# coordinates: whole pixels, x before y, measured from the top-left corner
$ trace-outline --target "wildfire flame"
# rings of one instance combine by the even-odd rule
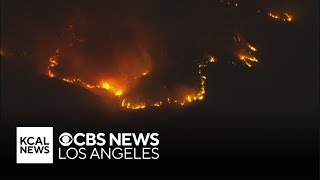
[[[204,69],[211,63],[217,62],[216,57],[211,56],[197,63],[198,76],[199,82],[199,87],[180,94],[178,98],[177,95],[169,94],[150,101],[144,100],[132,100],[132,97],[129,95],[130,89],[127,84],[124,86],[122,81],[113,79],[110,77],[101,80],[100,83],[91,84],[77,77],[62,77],[55,70],[60,64],[61,51],[65,48],[72,47],[79,43],[83,43],[87,40],[81,37],[80,37],[75,33],[74,26],[70,25],[68,29],[71,33],[74,42],[67,45],[63,48],[56,49],[56,54],[49,59],[48,71],[47,75],[52,78],[58,78],[68,83],[74,83],[89,89],[99,89],[107,91],[117,99],[123,108],[130,109],[143,109],[149,107],[160,107],[166,104],[170,104],[179,106],[183,106],[198,101],[204,100],[206,93],[206,83],[207,77],[204,72]],[[251,43],[250,43],[238,35],[232,37],[236,43],[238,48],[235,53],[236,57],[249,68],[253,67],[254,63],[258,63],[259,61],[255,54],[259,50]],[[258,9],[258,12],[278,20],[289,22],[293,21],[293,17],[287,13],[280,12],[282,13],[266,12],[268,11],[261,12]],[[137,81],[147,76],[151,73],[151,69],[146,68],[134,74],[130,77],[127,78],[134,81]],[[221,0],[222,4],[229,6],[240,8],[237,0]],[[3,53],[1,50],[1,56]],[[111,82],[109,78],[113,80]]]
[[[291,22],[293,19],[293,17],[287,13],[270,13],[272,12],[268,13],[268,17],[269,16],[275,19],[280,20],[287,22]]]
[[[55,58],[50,58],[49,62],[50,62],[48,69],[48,76],[52,78],[55,77],[60,78],[64,81],[70,83],[75,83],[90,89],[97,88],[106,90],[118,98],[121,103],[121,107],[129,109],[143,109],[147,107],[159,107],[163,105],[164,103],[160,100],[153,103],[147,104],[146,102],[134,103],[136,102],[131,102],[124,97],[123,99],[122,96],[124,94],[124,90],[116,87],[105,81],[98,85],[95,85],[89,84],[85,82],[78,78],[73,78],[73,79],[62,77],[58,77],[52,72],[52,68],[57,66],[58,64],[56,60],[53,59]],[[176,100],[171,101],[169,97],[162,99],[167,99],[167,101],[163,101],[169,104],[174,104],[182,106],[191,103],[195,101],[199,101],[203,100],[206,92],[205,89],[205,83],[207,79],[207,78],[203,73],[203,68],[207,67],[207,64],[210,63],[216,62],[215,58],[214,57],[210,57],[207,61],[202,62],[198,64],[198,71],[200,82],[200,86],[201,84],[199,91],[194,94],[187,94],[185,95],[185,99],[181,100],[174,99]],[[148,74],[144,73],[141,75],[145,76]]]
[[[248,67],[252,67],[252,64],[250,63],[254,62],[258,62],[258,61],[255,57],[246,55],[239,55],[239,59],[245,63]]]
[[[63,48],[59,48],[55,50],[55,55],[49,58],[49,62],[47,75],[51,78],[58,78],[68,83],[72,83],[77,84],[89,89],[102,89],[107,91],[113,95],[114,97],[118,99],[120,103],[123,108],[136,110],[139,109],[143,109],[147,107],[160,107],[165,104],[172,104],[180,106],[185,106],[183,105],[189,104],[196,101],[200,101],[204,99],[206,93],[205,88],[205,83],[207,79],[203,71],[205,67],[207,67],[209,63],[213,63],[216,62],[216,57],[211,56],[206,60],[199,62],[197,66],[198,68],[198,72],[200,83],[200,87],[198,91],[191,93],[184,94],[184,98],[181,98],[163,97],[153,102],[140,102],[130,101],[126,94],[125,90],[121,88],[116,86],[110,82],[106,80],[101,81],[101,83],[97,84],[91,84],[84,81],[79,78],[71,77],[73,78],[67,77],[62,77],[55,73],[55,69],[60,65],[59,61],[61,56],[61,52]],[[73,30],[73,26],[69,26],[69,30],[70,30],[75,43],[68,44],[65,48],[69,47],[73,47],[77,43],[82,43],[86,41],[75,34]],[[148,76],[150,72],[149,70],[146,70],[139,75],[133,78],[136,80],[144,76]]]
[[[47,76],[51,78],[57,78],[67,83],[76,84],[93,91],[97,90],[110,93],[116,99],[119,101],[119,106],[128,109],[142,109],[150,107],[159,107],[170,104],[176,106],[184,106],[195,102],[204,100],[206,95],[206,82],[208,78],[205,73],[205,68],[211,63],[217,63],[217,58],[213,56],[209,56],[199,62],[195,63],[195,70],[197,70],[197,86],[191,88],[187,91],[183,92],[178,95],[174,94],[167,94],[157,98],[150,100],[132,97],[130,94],[130,90],[129,85],[118,79],[115,79],[111,77],[104,77],[95,82],[83,78],[76,75],[63,75],[59,73],[58,69],[64,65],[62,56],[65,49],[73,47],[80,43],[85,43],[86,39],[79,36],[75,31],[75,26],[71,25],[68,27],[72,40],[71,42],[66,44],[62,47],[56,49],[54,55],[48,59],[48,65],[45,69]],[[233,38],[239,48],[233,51],[235,57],[243,64],[251,68],[260,61],[259,60],[256,55],[258,52],[258,48],[253,44],[248,42],[244,39],[240,38],[240,36],[234,36]],[[295,17],[283,11],[279,12],[261,10],[262,15],[266,18],[270,17],[279,21],[280,22],[293,22]],[[151,67],[143,67],[138,71],[127,76],[128,81],[138,81],[147,77],[150,77],[151,71]],[[239,10],[245,6],[245,3],[239,6],[239,2],[236,0],[221,0],[222,4],[231,8],[235,7]],[[1,49],[0,52],[1,57],[14,55],[17,53]],[[121,58],[126,59],[127,57],[134,59],[136,54],[134,53]],[[132,64],[128,63],[126,67],[130,69]],[[117,52],[115,56],[127,53],[119,53]],[[254,10],[251,12],[256,13],[258,12]],[[230,36],[230,40],[232,40],[232,36]]]
[[[258,59],[252,54],[258,51],[256,47],[255,47],[251,44],[250,43],[246,43],[245,40],[241,39],[239,35],[235,36],[234,37],[234,41],[239,44],[240,44],[240,48],[238,52],[238,56],[239,60],[246,64],[248,67],[252,67],[253,63],[255,62],[255,63],[259,62]]]
[[[248,67],[252,67],[252,63],[254,62],[258,62],[258,59],[254,56],[252,55],[252,51],[255,52],[258,50],[254,47],[248,44],[248,46],[247,46],[249,50],[252,50],[247,52],[249,53],[241,52],[240,52],[238,56],[240,60],[244,62]]]
[[[248,43],[248,48],[253,51],[256,52],[257,50],[255,47],[249,44]]]

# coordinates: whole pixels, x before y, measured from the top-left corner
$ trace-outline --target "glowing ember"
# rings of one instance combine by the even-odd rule
[[[291,16],[286,13],[283,14],[287,17],[287,21],[290,21],[288,22],[292,21],[292,16]]]
[[[257,50],[255,47],[249,44],[248,43],[248,48],[253,51],[256,52]]]
[[[293,17],[286,13],[277,13],[279,14],[271,13],[272,12],[268,13],[268,17],[269,16],[275,19],[284,21],[291,22],[293,19]]]
[[[248,67],[252,67],[252,63],[254,62],[258,62],[258,59],[254,56],[253,56],[251,51],[247,52],[249,53],[240,52],[238,56],[240,60],[244,62]],[[248,45],[248,48],[254,52],[257,51],[256,48],[255,48],[252,46]]]
[[[149,73],[149,71],[146,71],[144,72],[139,75],[133,78],[135,79],[135,80],[140,78],[144,76],[147,76]]]
[[[250,63],[254,62],[258,62],[258,61],[255,57],[246,55],[239,55],[239,59],[245,63],[248,67],[252,67],[252,64]]]
[[[48,76],[52,78],[56,76],[52,73],[51,69],[50,68],[48,71]]]
[[[129,109],[137,110],[138,109],[143,109],[147,106],[145,104],[131,105],[131,103],[130,102],[126,102],[125,98],[124,100],[123,98],[121,105],[121,107]]]
[[[159,107],[163,104],[162,103],[161,101],[157,102],[156,102],[150,106]]]
[[[210,56],[209,62],[216,62],[216,59],[212,56]]]
[[[257,48],[255,47],[251,44],[246,42],[245,40],[241,39],[239,35],[238,36],[234,36],[234,40],[240,45],[239,49],[237,53],[239,60],[246,64],[248,67],[252,67],[252,63],[254,62],[258,62],[258,59],[252,54],[255,52],[257,52]]]

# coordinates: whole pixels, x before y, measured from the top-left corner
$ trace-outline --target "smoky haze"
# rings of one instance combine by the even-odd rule
[[[295,42],[293,36],[298,34],[300,27],[304,26],[303,19],[310,19],[304,23],[308,26],[314,26],[313,14],[317,10],[309,11],[310,6],[315,7],[312,2],[305,3],[298,1],[273,1],[259,2],[239,1],[239,8],[230,7],[225,3],[218,1],[179,1],[175,2],[163,1],[81,1],[74,2],[54,1],[49,2],[35,1],[2,1],[1,32],[1,48],[27,55],[28,59],[23,61],[42,74],[47,74],[48,60],[54,55],[57,48],[62,48],[59,66],[55,69],[56,73],[64,77],[78,77],[88,83],[97,84],[102,80],[106,80],[124,89],[129,94],[135,98],[156,99],[167,95],[178,96],[182,92],[193,91],[199,89],[199,80],[197,63],[211,55],[217,57],[219,63],[223,62],[228,66],[236,60],[238,69],[249,71],[242,63],[237,62],[237,55],[239,48],[234,41],[234,36],[238,36],[250,43],[257,45],[259,62],[250,72],[250,78],[255,77],[254,71],[260,73],[262,80],[252,80],[262,82],[266,78],[270,78],[266,86],[270,97],[276,94],[285,103],[292,101],[295,92],[286,89],[295,89],[296,83],[289,80],[291,86],[283,87],[283,80],[289,79],[296,71],[300,67],[298,58],[287,60],[296,66],[289,68],[290,73],[283,73],[282,69],[289,63],[284,60],[294,47],[287,47],[287,51],[281,49],[288,42]],[[216,94],[212,98],[217,96],[213,87],[219,87],[223,84],[232,84],[228,77],[234,76],[232,70],[217,67],[207,69],[208,79],[214,79],[216,75],[226,78],[215,83],[209,81],[209,88],[210,94]],[[278,22],[262,14],[258,14],[256,10],[265,11],[284,11],[292,14],[295,20],[293,24]],[[304,54],[315,55],[302,49],[295,47],[300,53],[300,57]],[[233,84],[237,87],[249,87],[250,82]],[[74,43],[74,35],[84,41],[80,43]],[[148,72],[148,76],[133,80],[144,72]],[[256,97],[264,93],[256,91]],[[72,43],[73,47],[63,48]],[[299,89],[308,86],[298,86]],[[311,62],[308,66],[314,66]],[[308,76],[312,74],[302,73]],[[290,95],[282,95],[289,92]],[[239,96],[245,96],[242,92]],[[236,1],[225,1],[232,3]]]

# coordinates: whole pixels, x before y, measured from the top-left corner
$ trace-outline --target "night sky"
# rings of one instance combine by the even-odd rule
[[[91,177],[89,172],[101,171],[96,177],[129,178],[133,177],[160,178],[259,179],[318,179],[319,163],[319,131],[318,127],[319,89],[319,4],[318,0],[246,1],[209,0],[167,1],[142,0],[132,1],[33,1],[1,0],[1,7],[1,106],[1,140],[5,143],[1,147],[1,158],[5,168],[0,174],[6,178],[32,178],[30,170],[36,170],[43,175],[49,175],[55,179],[79,177],[66,169],[71,166],[84,173],[79,178]],[[160,160],[151,162],[117,161],[62,162],[58,161],[52,166],[19,166],[15,164],[15,130],[16,126],[54,126],[55,136],[64,131],[79,132],[160,132]],[[117,98],[107,93],[102,95],[80,86],[47,76],[48,59],[53,56],[57,48],[65,46],[73,36],[68,30],[71,24],[77,36],[86,39],[86,42],[63,51],[63,65],[56,71],[59,75],[80,77],[88,82],[95,83],[102,77],[111,77],[115,79],[133,75],[146,67],[151,69],[150,74],[133,85],[130,92],[130,97],[144,98],[148,100],[157,98],[172,92],[179,94],[184,87],[199,87],[197,63],[213,55],[218,61],[205,67],[206,83],[205,99],[185,106],[163,106],[159,108],[151,107],[136,111],[123,109]],[[237,58],[239,47],[234,39],[235,35],[259,49],[254,55],[260,60],[250,68]],[[286,22],[268,17],[267,12],[285,12],[293,16],[293,22]],[[120,167],[128,173],[121,173]],[[9,170],[17,173],[8,173]]]

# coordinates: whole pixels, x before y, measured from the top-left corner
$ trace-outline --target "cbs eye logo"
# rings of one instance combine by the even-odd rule
[[[62,146],[68,146],[72,143],[73,139],[71,135],[71,134],[64,132],[66,133],[62,133],[59,137],[59,141]]]

